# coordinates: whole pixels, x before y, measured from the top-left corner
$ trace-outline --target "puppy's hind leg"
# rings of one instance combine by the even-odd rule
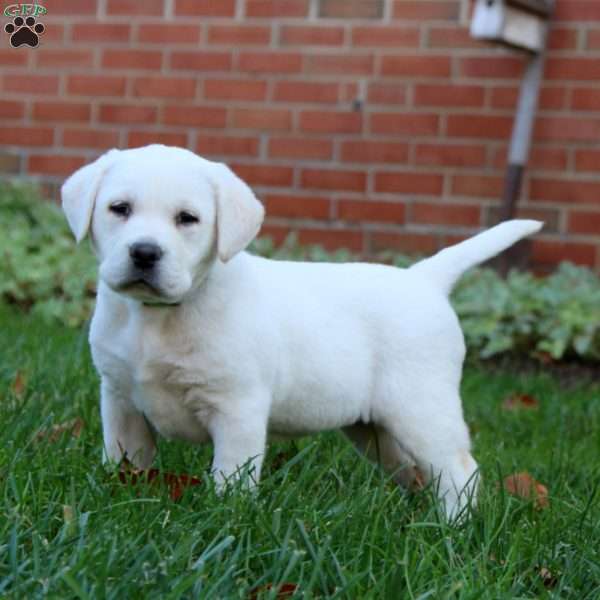
[[[456,391],[445,389],[445,397],[440,397],[440,391],[431,390],[427,392],[415,394],[409,407],[405,407],[399,414],[388,413],[383,426],[394,440],[401,440],[404,448],[414,457],[416,464],[426,483],[432,483],[436,486],[437,494],[443,504],[447,518],[451,520],[461,516],[467,506],[475,504],[478,481],[477,465],[470,452],[470,443],[468,431],[462,415],[460,399]]]
[[[390,434],[380,427],[373,424],[358,423],[351,426],[345,427],[341,430],[352,442],[357,450],[372,462],[379,465],[388,473],[393,476],[393,480],[407,489],[413,489],[420,484],[420,476],[416,468],[415,463],[403,450]]]

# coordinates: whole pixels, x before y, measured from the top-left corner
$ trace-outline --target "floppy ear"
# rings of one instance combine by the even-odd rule
[[[94,162],[79,169],[65,181],[61,189],[62,207],[68,222],[77,242],[81,241],[86,235],[90,226],[94,206],[100,183],[105,171],[114,160],[120,151],[113,149],[101,156]]]
[[[257,234],[262,224],[264,217],[264,207],[256,198],[250,187],[232,172],[226,165],[219,163],[214,163],[213,171],[216,190],[217,248],[219,258],[225,263],[248,245]]]

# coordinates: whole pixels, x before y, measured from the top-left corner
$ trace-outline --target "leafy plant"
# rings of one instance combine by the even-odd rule
[[[452,302],[460,318],[469,349],[484,359],[507,352],[529,354],[539,358],[600,360],[600,280],[591,270],[563,262],[553,274],[545,278],[538,278],[529,273],[512,271],[505,281],[493,270],[484,268],[472,270],[463,277],[452,296]],[[0,296],[4,301],[70,326],[79,326],[88,319],[93,307],[96,275],[95,261],[87,243],[77,248],[59,207],[40,201],[34,188],[4,183],[0,187]],[[318,246],[300,246],[293,234],[278,248],[269,238],[258,238],[250,248],[254,253],[274,259],[342,262],[361,259],[347,250],[328,252]],[[377,255],[376,260],[402,267],[408,267],[414,260],[405,256],[388,252]]]

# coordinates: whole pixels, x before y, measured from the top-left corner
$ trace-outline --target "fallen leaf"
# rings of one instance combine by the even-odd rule
[[[539,408],[539,401],[534,397],[527,394],[516,393],[509,396],[503,401],[502,406],[503,410],[511,411],[523,409],[530,410],[535,410]]]
[[[539,574],[542,579],[544,587],[551,589],[557,586],[558,580],[551,572],[550,570],[545,567],[540,567]]]
[[[119,479],[122,484],[135,486],[139,483],[145,482],[153,485],[162,483],[168,488],[170,497],[174,501],[178,501],[183,494],[185,488],[198,485],[202,483],[201,479],[184,474],[178,475],[170,473],[161,473],[158,469],[154,468],[145,470],[136,469],[128,462],[123,461],[119,474]]]
[[[545,485],[538,482],[527,472],[522,472],[510,475],[504,479],[504,488],[509,494],[529,500],[533,500],[536,508],[541,509],[547,508],[549,503],[548,496],[548,491]]]
[[[277,592],[275,598],[278,599],[288,598],[293,595],[298,588],[297,584],[285,582],[278,586],[273,585],[275,584],[269,583],[265,584],[257,588],[252,591],[250,596],[250,600],[257,600],[259,594],[263,592],[267,592],[277,586]]]
[[[85,425],[84,421],[80,417],[75,418],[55,425],[48,429],[43,429],[38,432],[35,437],[36,442],[44,440],[53,443],[57,441],[63,434],[67,433],[76,438],[80,438],[81,432]]]
[[[12,387],[14,395],[18,397],[22,396],[25,390],[26,386],[26,379],[21,371],[17,371],[13,383]]]
[[[64,523],[68,525],[69,524],[73,521],[74,517],[74,510],[72,506],[68,505],[63,505],[63,519]]]

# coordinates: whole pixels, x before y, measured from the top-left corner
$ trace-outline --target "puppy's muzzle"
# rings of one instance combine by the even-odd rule
[[[163,250],[156,243],[150,242],[136,242],[130,246],[129,253],[132,261],[135,267],[143,271],[152,270],[162,257],[163,255]]]

